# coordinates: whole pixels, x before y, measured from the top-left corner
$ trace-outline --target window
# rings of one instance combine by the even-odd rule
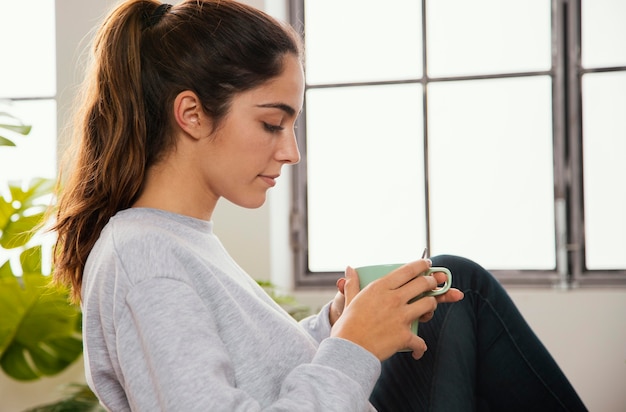
[[[21,123],[32,127],[30,133],[26,136],[8,131],[4,128],[0,128],[0,134],[14,143],[15,147],[0,145],[0,197],[3,201],[15,203],[8,185],[22,184],[26,189],[33,178],[55,178],[56,172],[57,109],[56,92],[55,2],[47,0],[37,0],[29,2],[19,2],[0,0],[0,54],[2,63],[0,67],[0,124],[16,125]],[[23,248],[7,249],[0,247],[0,262],[11,261],[18,261]],[[0,234],[8,221],[15,217],[5,215],[0,230]],[[53,237],[49,236],[39,236],[39,241],[46,242]],[[13,267],[16,274],[21,274],[21,264]],[[4,211],[13,214],[12,210]]]
[[[291,221],[297,286],[318,286],[334,282],[345,266],[414,260],[427,245],[433,254],[449,253],[468,256],[491,270],[505,284],[575,286],[626,285],[626,163],[621,159],[626,150],[626,27],[620,23],[626,15],[626,3],[610,0],[529,0],[523,1],[503,0],[390,0],[386,2],[361,1],[301,0],[293,2],[290,19],[304,34],[306,45],[306,77],[305,108],[297,130],[303,160],[294,169],[294,192]]]
[[[0,4],[4,13],[0,16],[0,54],[2,58],[0,69],[0,112],[8,113],[33,127],[30,135],[23,138],[17,137],[13,139],[18,146],[14,148],[3,147],[0,151],[0,175],[3,183],[9,180],[21,180],[36,177],[54,177],[56,173],[56,114],[55,39],[54,2],[47,0],[39,0],[32,2],[19,2],[2,0]],[[16,18],[16,16],[28,16],[28,21]]]
[[[35,177],[53,178],[56,173],[56,108],[55,5],[53,1],[45,0],[36,0],[28,2],[20,2],[0,0],[0,6],[3,11],[0,15],[0,54],[2,61],[0,68],[0,111],[17,117],[21,122],[32,126],[32,132],[27,137],[15,136],[10,138],[18,145],[12,148],[0,146],[0,196],[8,180],[23,180]],[[10,120],[5,117],[0,122]]]

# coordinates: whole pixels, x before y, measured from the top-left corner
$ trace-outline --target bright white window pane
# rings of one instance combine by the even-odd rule
[[[32,0],[26,1],[0,0],[0,98],[17,97],[51,97],[56,94],[55,71],[55,2],[51,0]]]
[[[582,20],[581,24],[582,34],[582,44],[581,51],[582,63],[584,67],[593,67],[622,66],[626,65],[626,0],[582,0]]]
[[[16,143],[16,147],[0,146],[0,184],[12,180],[23,180],[37,177],[54,178],[56,173],[56,102],[52,100],[33,100],[31,101],[15,101],[10,104],[0,105],[0,112],[7,112],[21,120],[22,123],[33,126],[31,132],[26,136],[14,134],[2,130],[2,134]]]
[[[432,253],[450,253],[471,257],[490,269],[555,269],[552,124],[551,119],[551,80],[547,77],[435,83],[429,86],[429,129],[431,216],[431,239]]]
[[[551,66],[551,2],[544,0],[436,0],[427,2],[428,75],[432,77],[546,70]]]
[[[583,98],[584,196],[586,251],[586,263],[588,269],[626,269],[626,163],[624,159],[626,152],[626,90],[626,73],[622,72],[589,74],[583,76]]]
[[[425,244],[424,177],[422,121],[422,89],[420,85],[405,85],[356,87],[332,89],[316,89],[307,91],[308,222],[309,234],[309,268],[314,271],[343,271],[348,264],[354,266],[386,262],[404,262],[418,258]]]
[[[305,0],[306,71],[308,84],[332,83],[419,78],[422,72],[421,21],[421,2],[413,0],[387,0],[383,3],[379,0]]]

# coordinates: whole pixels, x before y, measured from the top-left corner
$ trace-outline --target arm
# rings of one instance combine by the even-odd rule
[[[341,315],[345,306],[344,285],[345,287],[346,278],[339,278],[336,283],[338,291],[333,300],[327,303],[320,311],[317,315],[310,316],[300,321],[300,322],[318,342],[330,336],[331,328],[339,318]]]
[[[301,326],[318,342],[321,342],[330,336],[331,328],[331,324],[329,321],[329,311],[331,307],[331,301],[323,306],[321,310],[316,314],[305,318],[300,321]]]
[[[322,343],[310,363],[303,363],[286,372],[280,388],[273,388],[278,395],[265,405],[261,400],[237,386],[236,371],[229,352],[218,332],[217,321],[194,291],[183,282],[167,279],[159,279],[140,283],[126,296],[127,311],[116,326],[118,356],[122,371],[124,384],[131,407],[138,410],[222,410],[226,411],[297,410],[351,411],[366,410],[368,406],[367,400],[380,371],[380,364],[376,358],[359,346],[338,338],[325,339]]]

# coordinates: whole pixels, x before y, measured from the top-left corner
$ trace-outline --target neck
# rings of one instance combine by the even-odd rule
[[[210,220],[218,199],[202,187],[201,181],[190,171],[185,169],[184,162],[176,162],[166,159],[148,169],[142,192],[132,207],[146,207],[159,209],[204,220]]]

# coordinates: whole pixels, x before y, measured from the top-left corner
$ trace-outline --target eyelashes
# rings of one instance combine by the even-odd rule
[[[270,123],[264,122],[262,122],[263,127],[267,132],[274,133],[280,132],[286,129],[285,128],[285,127],[281,125],[275,125]],[[293,128],[294,131],[298,128],[296,124],[295,125],[294,123]]]
[[[265,130],[269,132],[274,133],[284,130],[284,127],[280,125],[274,125],[264,122],[263,121],[263,126]]]

